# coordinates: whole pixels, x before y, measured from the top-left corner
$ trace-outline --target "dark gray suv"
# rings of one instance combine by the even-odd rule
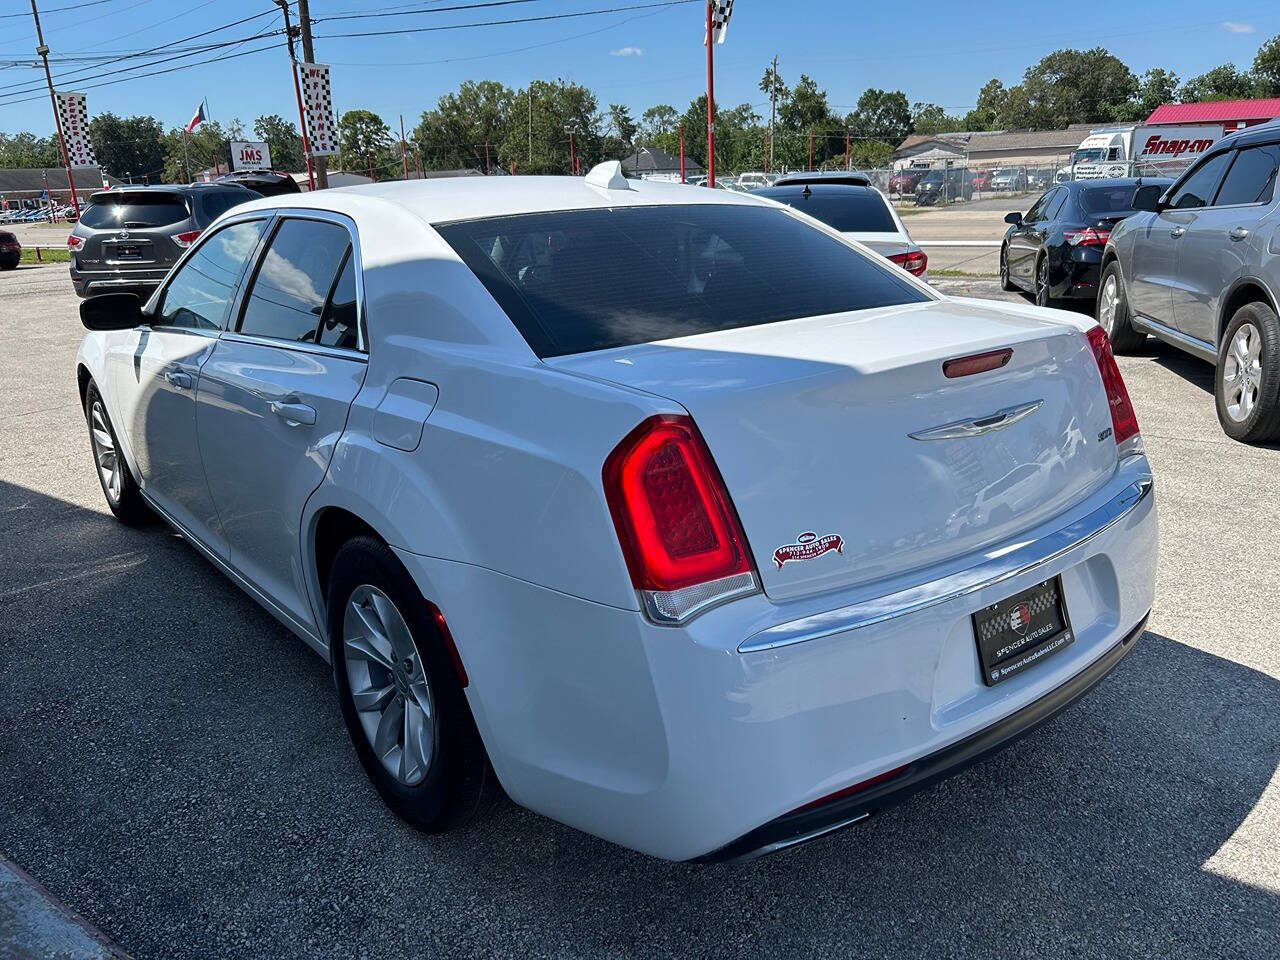
[[[1280,160],[1280,120],[1238,132],[1221,140],[1159,198],[1154,211],[1137,213],[1113,227],[1104,255],[1097,304],[1097,319],[1110,335],[1115,352],[1133,351],[1151,334],[1176,347],[1214,364],[1217,413],[1226,434],[1235,439],[1252,443],[1280,438],[1280,319],[1276,316],[1280,291],[1280,198],[1275,189]]]
[[[67,240],[70,255],[70,274],[76,293],[84,298],[97,293],[128,291],[146,299],[185,250],[218,215],[236,205],[258,198],[258,194],[241,186],[228,184],[181,186],[150,186],[118,188],[93,194]]]

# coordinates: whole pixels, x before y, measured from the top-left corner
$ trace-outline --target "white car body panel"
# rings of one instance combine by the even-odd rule
[[[1085,319],[1056,311],[943,298],[913,279],[930,303],[801,320],[542,361],[430,223],[524,212],[647,204],[761,204],[749,195],[646,183],[611,191],[571,178],[470,178],[332,190],[244,204],[221,222],[258,210],[332,211],[358,227],[368,364],[294,368],[323,376],[336,410],[351,395],[347,416],[286,449],[294,428],[252,429],[262,417],[237,383],[244,369],[271,367],[244,354],[219,367],[217,337],[204,346],[209,395],[227,419],[208,419],[202,456],[217,456],[211,495],[227,513],[181,515],[147,466],[155,446],[146,431],[174,427],[150,417],[157,377],[136,364],[139,331],[87,334],[77,362],[104,390],[123,450],[146,496],[242,587],[324,655],[325,602],[313,559],[317,525],[331,508],[356,514],[391,545],[423,592],[446,616],[470,680],[466,694],[497,775],[514,800],[557,819],[656,856],[681,859],[708,854],[801,804],[948,746],[1038,700],[1114,649],[1151,609],[1156,551],[1155,496],[1145,496],[1096,536],[992,584],[875,623],[847,623],[847,611],[950,576],[1065,527],[1151,474],[1140,453],[1121,461],[1096,438],[1108,414],[1095,369],[1080,370]],[[766,590],[710,610],[680,627],[655,625],[640,611],[602,490],[601,464],[621,438],[648,416],[689,411],[703,430],[743,520]],[[989,525],[982,535],[911,545],[892,542],[893,517],[913,518],[921,538],[940,536],[952,509],[920,503],[920,488],[890,476],[916,462],[918,472],[949,478],[933,448],[905,433],[1028,398],[1045,398],[1046,409],[1001,433],[1008,467],[987,469],[968,501],[992,499],[982,488],[1031,458],[1033,429],[1050,435],[1074,415],[1084,436],[1053,450],[1073,476],[1057,489],[1016,485],[1023,520]],[[982,683],[970,616],[984,606],[1060,573],[1077,641],[1061,653],[993,688]],[[924,370],[947,358],[1012,345],[1017,378],[948,391],[925,386]],[[777,537],[791,538],[812,524],[841,523],[850,546],[840,567],[789,564],[779,578],[768,562]],[[254,501],[232,487],[236,450],[249,462],[270,447],[265,469],[282,478],[265,519],[285,542],[255,541]],[[825,618],[829,632],[752,650],[752,637]],[[805,484],[796,452],[840,446]],[[873,516],[822,512],[860,497],[874,504]],[[839,414],[864,414],[840,432]],[[263,472],[244,481],[271,485]],[[274,571],[254,565],[270,554]]]

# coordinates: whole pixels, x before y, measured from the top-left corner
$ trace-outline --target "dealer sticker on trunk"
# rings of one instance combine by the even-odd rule
[[[810,531],[799,534],[796,542],[778,547],[775,551],[773,559],[780,570],[787,562],[813,559],[833,550],[842,555],[844,543],[842,536],[837,534],[830,534],[819,538],[815,532]]]

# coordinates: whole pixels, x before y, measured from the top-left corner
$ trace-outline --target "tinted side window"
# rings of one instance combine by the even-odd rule
[[[1032,206],[1024,218],[1027,221],[1035,221],[1043,218],[1043,214],[1056,191],[1056,190],[1048,192],[1040,197]]]
[[[249,290],[239,328],[241,333],[292,341],[315,342],[326,302],[350,243],[346,228],[334,223],[301,219],[287,219],[282,222],[272,238]]]
[[[257,244],[265,224],[264,219],[242,222],[220,229],[198,248],[173,277],[165,292],[152,326],[164,325],[200,329],[220,329],[244,267]]]
[[[224,190],[209,190],[198,193],[203,222],[207,224],[227,210],[239,204],[255,198],[255,194],[247,192]]]
[[[1280,160],[1280,144],[1269,144],[1240,150],[1224,181],[1215,203],[1216,206],[1239,204],[1261,204],[1271,201]]]
[[[1210,203],[1231,157],[1230,151],[1212,156],[1191,172],[1189,176],[1176,190],[1171,198],[1169,206],[1178,209],[1201,208]]]
[[[323,345],[351,349],[358,349],[357,325],[358,321],[354,251],[349,251],[340,274],[326,306],[319,330],[318,342]]]
[[[1048,206],[1044,216],[1045,220],[1054,220],[1058,218],[1061,213],[1068,198],[1070,192],[1061,188]]]

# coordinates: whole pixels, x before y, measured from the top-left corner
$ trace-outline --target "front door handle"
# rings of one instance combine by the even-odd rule
[[[1248,229],[1241,227],[1235,227],[1228,232],[1229,238],[1233,241],[1241,241],[1247,238],[1250,235]]]
[[[1186,228],[1181,226],[1173,228],[1170,232],[1170,236],[1175,239],[1180,238],[1186,232]]]
[[[316,421],[316,410],[309,405],[299,402],[293,402],[271,401],[270,406],[272,412],[290,426],[307,425],[314,425]]]
[[[190,389],[193,384],[193,380],[190,374],[180,370],[166,370],[163,375],[166,381],[178,390]]]

